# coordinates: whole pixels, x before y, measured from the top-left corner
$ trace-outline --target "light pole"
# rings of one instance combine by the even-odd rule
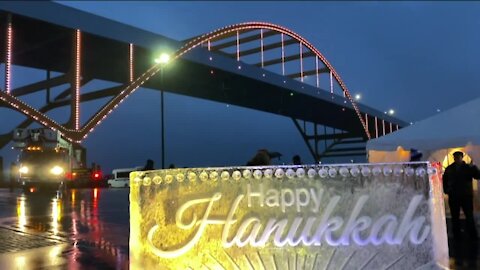
[[[165,65],[169,62],[170,58],[169,54],[163,53],[162,53],[159,58],[155,58],[155,63],[160,64],[160,84],[161,102],[160,107],[161,105],[161,159],[162,169],[165,169],[165,136],[164,115],[164,92],[163,88]]]
[[[162,169],[165,169],[165,138],[164,119],[164,94],[163,85],[164,69],[163,64],[160,71],[161,72],[160,76],[161,76],[160,80],[161,84],[161,110],[161,159]]]

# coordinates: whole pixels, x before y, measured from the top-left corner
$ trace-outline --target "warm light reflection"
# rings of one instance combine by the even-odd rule
[[[15,261],[16,269],[25,269],[26,263],[26,258],[23,256],[19,256],[15,258]]]
[[[59,255],[61,250],[61,247],[60,246],[56,246],[54,247],[50,250],[49,255],[51,257],[55,257]]]
[[[53,246],[49,252],[49,258],[52,265],[55,265],[59,259],[59,254],[60,256],[62,247],[60,246],[55,246],[54,248]]]
[[[85,206],[85,202],[86,201],[82,200],[80,202],[80,215],[82,219],[85,219],[87,214],[86,211]]]
[[[74,205],[75,205],[76,199],[76,190],[74,189],[72,190],[71,191],[71,204]]]
[[[17,211],[18,223],[20,230],[24,231],[25,230],[26,220],[26,213],[25,200],[25,196],[23,195],[17,199]]]
[[[78,261],[80,260],[80,256],[81,254],[79,251],[77,244],[77,242],[75,241],[72,248],[71,255],[67,257],[68,259],[68,264],[67,269],[80,269],[80,267],[78,265]]]
[[[61,217],[62,211],[61,201],[55,198],[54,198],[51,204],[52,210],[51,214],[52,218],[52,228],[54,235],[57,235],[59,231],[59,222],[61,221]]]
[[[77,240],[78,232],[77,224],[78,220],[78,217],[76,212],[75,211],[72,215],[72,228],[73,236],[72,240]]]
[[[98,206],[98,199],[99,195],[98,192],[99,194],[98,188],[94,188],[96,189],[93,189],[93,206],[94,210],[97,210]]]

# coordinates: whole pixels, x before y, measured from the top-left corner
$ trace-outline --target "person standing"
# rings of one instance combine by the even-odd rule
[[[423,154],[416,149],[413,149],[413,147],[410,151],[410,162],[416,162],[421,161]]]
[[[248,160],[247,166],[266,166],[271,165],[271,156],[268,150],[264,149],[259,149],[261,150],[258,150],[255,156],[249,161]]]
[[[292,159],[293,165],[302,165],[302,163],[301,159],[299,155],[294,155]]]
[[[478,238],[473,212],[473,191],[472,178],[479,179],[480,175],[479,169],[474,164],[466,164],[463,160],[464,153],[459,151],[453,153],[454,162],[446,168],[443,177],[443,183],[444,193],[448,195],[448,200],[452,218],[452,223],[454,239],[458,251],[462,242],[460,218],[460,209],[463,210],[466,220],[465,219],[466,230],[468,233],[470,241],[476,245]],[[461,263],[461,256],[456,256],[458,261],[457,263]]]
[[[154,170],[154,161],[150,159],[149,158],[146,162],[146,164],[143,168],[142,171],[145,171]]]

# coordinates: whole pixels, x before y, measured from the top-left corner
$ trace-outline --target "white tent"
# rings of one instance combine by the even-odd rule
[[[452,154],[456,151],[461,151],[465,153],[464,160],[468,163],[473,162],[480,167],[480,98],[479,98],[448,110],[382,137],[368,141],[366,146],[368,153],[369,162],[388,162],[409,161],[410,157],[410,149],[416,149],[423,154],[422,159],[434,162],[440,162],[444,168],[453,162],[453,158]],[[474,210],[477,221],[480,225],[480,192],[478,182],[474,181],[473,185],[474,189]],[[446,213],[449,217],[449,210],[447,206]]]
[[[409,161],[409,149],[416,149],[423,153],[423,160],[427,160],[441,162],[444,167],[452,160],[448,156],[453,152],[459,150],[463,151],[468,155],[467,159],[467,163],[470,156],[476,164],[480,164],[480,126],[478,123],[480,120],[480,98],[478,98],[426,119],[382,137],[368,141],[367,146],[370,162]]]

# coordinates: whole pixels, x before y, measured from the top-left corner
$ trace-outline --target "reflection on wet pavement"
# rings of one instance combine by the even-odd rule
[[[99,189],[69,190],[67,194],[60,198],[54,194],[31,194],[25,195],[18,191],[10,192],[6,189],[0,189],[0,232],[12,239],[11,249],[0,250],[0,269],[128,269],[129,205],[129,189]],[[21,241],[35,244],[25,245]]]

